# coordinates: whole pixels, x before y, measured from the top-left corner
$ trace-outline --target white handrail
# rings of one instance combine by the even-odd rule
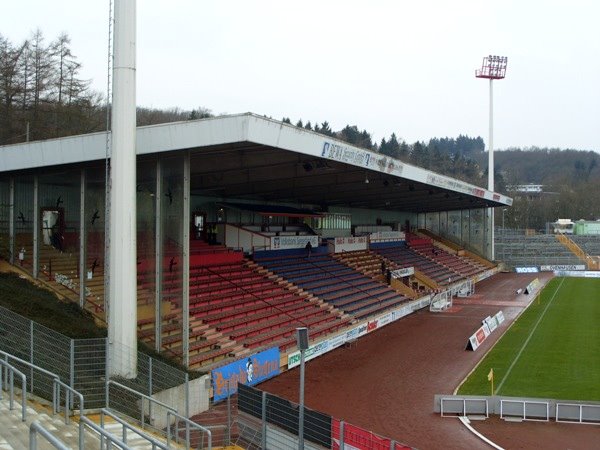
[[[16,368],[9,364],[5,361],[0,360],[0,400],[2,397],[2,391],[3,387],[2,382],[3,379],[1,367],[4,367],[6,371],[6,374],[10,373],[9,378],[10,378],[9,395],[9,409],[12,410],[14,402],[14,373],[21,377],[22,405],[21,404],[22,414],[22,421],[24,422],[26,419],[27,388],[26,376]]]

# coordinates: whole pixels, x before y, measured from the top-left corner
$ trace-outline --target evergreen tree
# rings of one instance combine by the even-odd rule
[[[320,133],[327,136],[333,136],[333,132],[330,127],[329,123],[326,121],[324,121],[321,125],[319,132]]]

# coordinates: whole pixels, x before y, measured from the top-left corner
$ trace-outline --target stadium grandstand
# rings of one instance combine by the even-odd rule
[[[231,116],[137,128],[137,211],[137,317],[127,318],[136,324],[139,339],[191,369],[217,374],[220,369],[276,351],[277,371],[288,369],[287,357],[296,352],[295,328],[308,325],[312,346],[344,333],[354,333],[369,321],[393,312],[395,319],[428,304],[429,294],[468,279],[478,281],[494,273],[495,265],[489,262],[491,235],[487,220],[490,207],[509,206],[511,198],[302,129],[249,113]],[[0,247],[5,260],[93,314],[101,322],[106,323],[108,271],[107,237],[107,188],[106,132],[0,147]],[[215,379],[206,391],[207,398],[216,391]]]

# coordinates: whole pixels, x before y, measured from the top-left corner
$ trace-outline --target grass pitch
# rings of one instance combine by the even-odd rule
[[[491,395],[491,383],[487,380],[491,368],[494,372],[494,394],[498,395],[576,400],[600,401],[600,279],[570,278],[554,278],[504,335],[459,389],[458,393],[462,395]]]

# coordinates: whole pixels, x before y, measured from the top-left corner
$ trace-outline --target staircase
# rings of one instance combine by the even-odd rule
[[[33,422],[37,422],[46,430],[68,447],[74,449],[79,448],[79,423],[76,417],[66,425],[63,415],[53,415],[50,407],[35,400],[27,400],[27,415],[26,420],[22,422],[20,397],[16,396],[13,411],[9,407],[8,393],[3,392],[4,399],[0,399],[0,450],[20,450],[29,448],[30,427]],[[127,438],[127,445],[132,448],[141,449],[151,449],[152,445],[146,440],[134,432],[129,431]],[[95,449],[100,448],[99,434],[87,428],[84,434],[84,442],[85,448]],[[104,429],[120,440],[122,436],[122,427],[118,422],[106,420]],[[37,448],[42,450],[53,449],[44,437],[37,435]]]
[[[588,270],[600,270],[600,266],[599,262],[587,254],[574,242],[570,238],[564,234],[556,234],[557,240],[578,257],[580,261],[584,262]]]

